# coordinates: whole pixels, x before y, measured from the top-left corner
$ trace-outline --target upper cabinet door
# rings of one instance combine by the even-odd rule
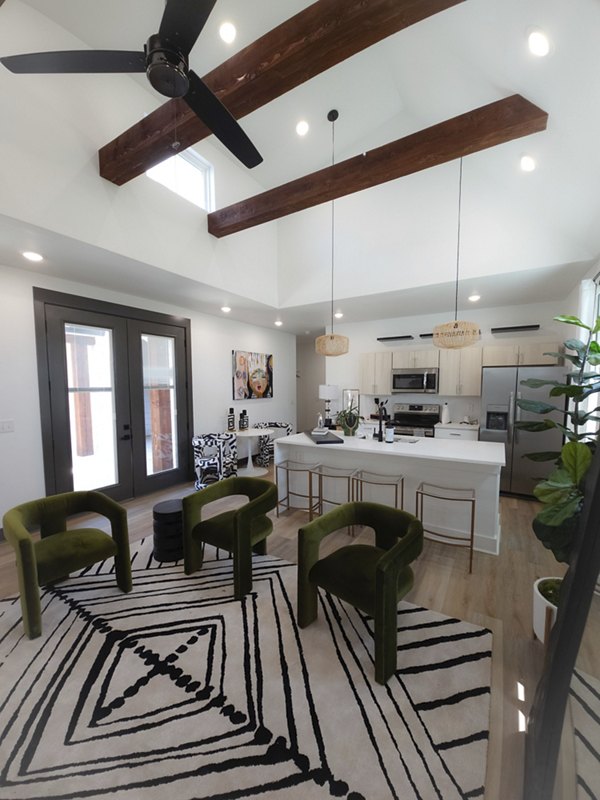
[[[361,394],[383,395],[387,395],[391,394],[391,386],[392,352],[377,352],[375,353],[364,353],[360,354],[359,367],[359,388]]]
[[[513,345],[487,345],[483,347],[483,360],[482,364],[484,367],[507,366],[514,366],[518,364],[519,352],[519,346],[515,344]]]
[[[481,390],[482,347],[471,347],[461,349],[441,349],[439,355],[440,365],[438,394],[448,396],[480,396]]]
[[[391,394],[391,380],[392,358],[391,352],[378,352],[374,354],[375,362],[375,393],[380,394],[387,395]]]
[[[446,349],[441,349],[439,355],[439,373],[438,394],[445,396],[455,396],[459,394],[460,374],[460,350]]]
[[[494,366],[541,365],[554,365],[559,363],[559,357],[544,355],[548,352],[558,352],[559,344],[555,342],[541,342],[531,341],[502,345],[488,345],[483,347],[483,367]]]
[[[407,369],[414,366],[413,359],[414,354],[413,351],[405,350],[394,350],[392,353],[392,369]]]
[[[370,353],[361,353],[359,357],[359,389],[361,394],[375,394],[375,361],[374,354]]]
[[[481,396],[482,370],[482,347],[468,347],[460,350],[460,378],[459,385],[460,389],[459,394],[463,396]]]
[[[398,369],[423,368],[437,368],[439,365],[439,351],[436,349],[422,349],[418,350],[396,350],[392,351],[392,369]]]
[[[413,366],[419,368],[439,368],[439,349],[433,349],[417,350],[413,351],[414,361]]]
[[[559,348],[559,344],[554,342],[544,342],[540,343],[533,342],[526,344],[520,344],[519,349],[520,359],[518,364],[525,365],[557,365],[559,359],[555,356],[544,355],[545,353],[552,352],[558,352]]]

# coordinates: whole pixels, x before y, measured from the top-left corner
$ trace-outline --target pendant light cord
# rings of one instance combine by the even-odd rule
[[[331,334],[333,337],[334,331],[334,269],[335,247],[334,241],[335,219],[335,213],[334,209],[336,201],[332,200],[331,205]],[[335,119],[332,122],[332,167],[335,163]]]
[[[459,284],[460,245],[461,235],[461,214],[462,192],[462,183],[463,161],[462,157],[460,158],[459,179],[458,206],[457,240],[456,265],[455,305],[455,315],[454,320],[457,321],[458,298]]]

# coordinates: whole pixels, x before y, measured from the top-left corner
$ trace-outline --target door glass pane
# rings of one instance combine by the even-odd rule
[[[144,393],[145,430],[146,442],[146,462],[147,474],[151,475],[178,467],[177,427],[176,423],[175,354],[175,339],[171,337],[143,334],[141,338]]]
[[[94,327],[65,322],[65,336],[70,427],[73,473],[73,486],[75,490],[85,490],[113,485],[118,482],[118,475],[116,455],[116,424],[113,361],[113,339],[111,329]]]

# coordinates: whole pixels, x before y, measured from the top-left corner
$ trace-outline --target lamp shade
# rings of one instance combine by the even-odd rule
[[[479,326],[475,323],[459,320],[438,325],[433,328],[433,342],[435,346],[448,349],[456,349],[468,346],[479,340],[481,335]]]
[[[339,386],[335,385],[326,384],[324,385],[319,385],[319,399],[324,400],[331,401],[339,399]]]
[[[348,337],[338,334],[332,334],[320,335],[315,341],[315,349],[317,354],[328,356],[338,356],[348,353],[349,349],[349,341]]]

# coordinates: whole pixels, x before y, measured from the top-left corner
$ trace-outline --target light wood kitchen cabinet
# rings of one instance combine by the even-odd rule
[[[439,383],[438,394],[445,396],[481,396],[482,347],[472,347],[461,349],[441,349],[439,353]]]
[[[439,365],[439,351],[436,349],[423,349],[419,350],[398,350],[392,351],[392,369],[398,369],[423,368],[437,368]]]
[[[483,367],[493,366],[542,365],[554,365],[558,363],[558,357],[543,355],[547,352],[558,352],[559,344],[555,342],[527,342],[502,345],[488,345],[483,347]]]
[[[359,375],[359,388],[361,394],[380,395],[391,395],[391,389],[392,352],[377,352],[375,353],[366,353],[360,354]]]

